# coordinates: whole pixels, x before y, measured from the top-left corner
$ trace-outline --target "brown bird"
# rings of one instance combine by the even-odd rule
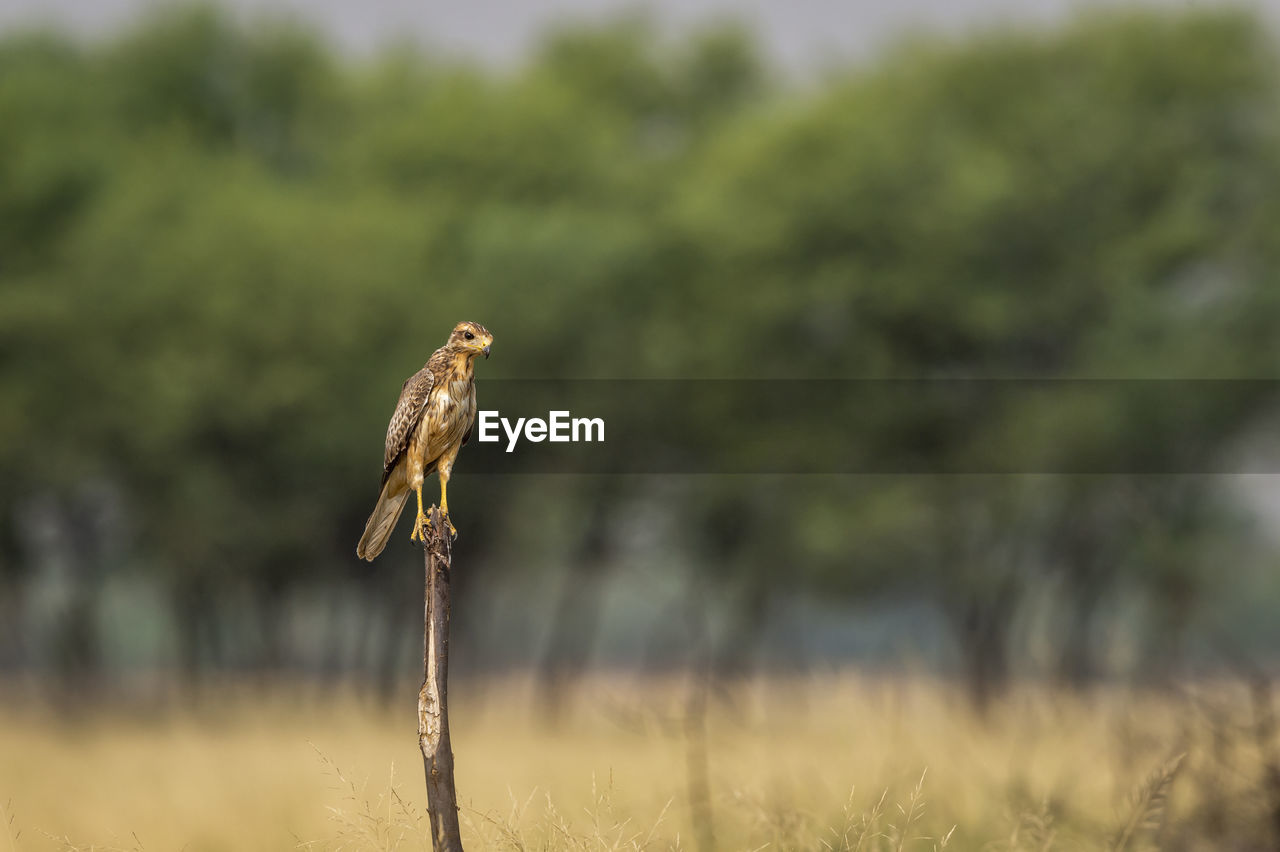
[[[423,507],[422,488],[425,476],[434,471],[438,473],[441,491],[440,509],[452,535],[457,532],[448,516],[447,483],[458,452],[470,437],[476,414],[473,362],[476,355],[489,356],[493,335],[479,323],[461,322],[455,326],[446,344],[434,352],[423,368],[405,382],[387,430],[382,480],[378,500],[357,547],[357,557],[371,561],[382,552],[397,522],[410,489],[416,492],[418,509],[411,540],[425,540],[425,530],[430,523]]]

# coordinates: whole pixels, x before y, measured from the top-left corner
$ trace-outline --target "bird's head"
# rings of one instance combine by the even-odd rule
[[[493,340],[493,335],[483,326],[478,323],[464,321],[459,323],[454,327],[447,344],[448,348],[455,352],[473,355],[480,354],[488,358]]]

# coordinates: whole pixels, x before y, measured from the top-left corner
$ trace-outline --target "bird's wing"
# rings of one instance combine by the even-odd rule
[[[433,374],[428,365],[404,382],[397,405],[389,423],[385,445],[383,482],[384,483],[400,457],[408,446],[413,433],[421,419],[431,392],[435,382]]]
[[[471,419],[463,436],[460,446],[465,446],[468,442],[472,433],[477,414],[476,403],[476,393],[474,383],[472,383],[470,390],[470,403]]]

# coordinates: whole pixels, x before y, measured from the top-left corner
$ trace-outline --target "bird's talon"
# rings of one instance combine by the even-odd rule
[[[426,542],[427,532],[431,526],[430,517],[424,514],[418,516],[415,522],[413,531],[411,533],[411,541]]]
[[[447,526],[451,538],[457,538],[457,532],[446,509],[441,511],[441,516]]]

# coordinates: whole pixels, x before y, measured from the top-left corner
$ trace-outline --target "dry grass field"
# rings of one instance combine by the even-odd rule
[[[1083,696],[1040,689],[1019,690],[982,722],[972,716],[954,687],[929,679],[830,676],[763,680],[712,693],[700,742],[682,681],[595,678],[578,691],[558,726],[541,719],[528,682],[458,682],[453,689],[452,720],[464,833],[469,849],[697,849],[710,830],[715,849],[896,849],[1266,848],[1269,805],[1262,779],[1265,751],[1250,733],[1247,693],[1227,687],[1153,692],[1114,689]],[[0,797],[8,832],[0,832],[0,850],[95,849],[151,850],[429,849],[411,688],[400,708],[372,708],[354,696],[338,698],[307,690],[218,689],[188,710],[58,717],[35,705],[12,706],[0,713]],[[705,768],[711,821],[696,819],[698,779]]]

